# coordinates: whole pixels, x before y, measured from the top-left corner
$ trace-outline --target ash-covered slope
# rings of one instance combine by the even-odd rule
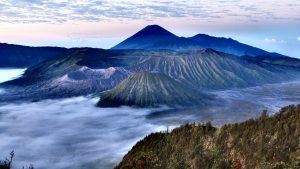
[[[281,82],[281,81],[294,79],[300,77],[300,72],[299,68],[276,65],[264,63],[262,66],[259,62],[250,62],[245,59],[213,50],[214,49],[203,49],[201,50],[194,50],[171,52],[161,52],[150,57],[146,57],[134,66],[132,66],[130,70],[135,72],[142,71],[156,71],[167,75],[179,81],[184,84],[186,84],[195,88],[210,89],[225,89],[239,87],[245,87],[259,85],[267,83]]]
[[[113,67],[116,66],[124,66],[125,62],[129,62],[127,57],[126,61],[122,56],[123,55],[120,51],[116,52],[99,49],[85,48],[79,48],[77,49],[71,49],[63,54],[34,66],[28,68],[22,77],[5,83],[1,85],[9,90],[8,94],[4,93],[0,98],[0,101],[6,101],[23,99],[30,100],[36,100],[54,98],[61,98],[68,97],[91,94],[111,89],[128,76],[129,72],[125,69],[121,67]]]
[[[270,83],[273,83],[296,79],[300,77],[300,68],[294,65],[294,60],[285,62],[286,59],[282,58],[278,61],[272,61],[268,62],[264,60],[254,59],[239,57],[209,49],[180,51],[156,50],[109,50],[86,48],[78,48],[69,50],[63,54],[28,68],[22,77],[5,83],[0,85],[10,88],[13,94],[6,96],[1,95],[0,100],[9,100],[15,97],[40,99],[47,98],[60,98],[98,93],[113,88],[132,73],[141,72],[158,72],[166,75],[188,87],[198,90],[205,89],[214,90],[235,88],[236,87],[246,87]]]
[[[102,95],[98,104],[99,107],[109,107],[125,105],[133,106],[146,107],[150,107],[162,105],[175,106],[187,106],[202,105],[209,102],[210,97],[197,91],[195,91],[167,76],[160,73],[156,73],[142,72],[140,73],[136,73],[131,75],[114,88],[111,90],[106,92]]]
[[[51,79],[63,76],[71,72],[76,71],[83,67],[86,67],[92,69],[105,69],[111,67],[125,66],[125,62],[127,62],[123,56],[124,54],[119,51],[110,51],[101,49],[89,48],[73,48],[55,57],[33,66],[29,67],[21,78],[7,82],[5,84],[16,85],[26,85]]]

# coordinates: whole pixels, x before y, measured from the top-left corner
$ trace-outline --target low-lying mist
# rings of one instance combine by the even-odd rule
[[[279,109],[279,108],[289,104],[299,103],[300,99],[300,82],[292,82],[288,83],[276,84],[249,88],[214,92],[217,98],[215,104],[200,108],[187,109],[183,110],[172,110],[164,108],[154,109],[143,109],[126,107],[114,108],[98,108],[94,106],[98,100],[97,98],[82,97],[27,103],[13,103],[0,105],[0,159],[6,157],[12,149],[17,154],[13,164],[17,168],[21,168],[21,166],[32,164],[38,169],[61,168],[70,168],[74,169],[78,168],[101,169],[111,168],[116,165],[131,147],[139,140],[151,132],[160,131],[165,131],[168,126],[173,127],[188,122],[201,122],[211,120],[213,124],[219,126],[225,123],[231,123],[257,117],[261,111],[267,108],[271,114]]]
[[[189,122],[193,122],[212,121],[215,126],[220,126],[227,123],[232,123],[244,121],[251,118],[255,118],[260,115],[263,110],[268,110],[268,114],[272,114],[278,111],[282,107],[286,106],[290,104],[300,104],[300,81],[294,81],[285,83],[271,84],[260,86],[241,89],[228,90],[222,91],[212,92],[216,97],[215,104],[206,106],[180,110],[167,110],[154,112],[148,115],[147,114],[147,118],[156,124],[162,124],[167,125],[188,123]]]
[[[127,107],[117,108],[98,108],[94,106],[98,100],[82,97],[59,100],[48,100],[40,102],[30,103],[1,105],[0,110],[0,156],[4,158],[8,155],[11,150],[15,150],[16,156],[14,163],[17,168],[31,163],[39,169],[48,168],[82,168],[81,165],[85,165],[89,163],[97,163],[97,168],[111,168],[130,149],[133,144],[148,133],[161,130],[163,126],[154,125],[147,123],[145,117],[151,110],[149,109],[135,109]]]

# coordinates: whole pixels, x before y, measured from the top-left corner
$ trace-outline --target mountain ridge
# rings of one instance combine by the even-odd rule
[[[113,88],[126,78],[131,74],[139,72],[156,72],[164,74],[187,87],[196,90],[208,90],[206,91],[247,87],[271,83],[275,83],[293,80],[300,77],[300,70],[297,66],[300,62],[295,63],[295,60],[286,61],[286,59],[275,60],[252,60],[216,51],[212,49],[188,50],[175,51],[169,50],[108,50],[89,48],[78,48],[74,49],[69,49],[67,52],[38,64],[27,69],[22,77],[17,79],[0,84],[4,88],[11,89],[12,94],[8,96],[1,95],[0,101],[23,99],[29,99],[60,98],[83,95],[96,94]]]
[[[0,43],[0,67],[22,67],[22,68],[37,64],[43,61],[67,51],[67,48],[59,47],[52,47],[48,46],[42,47],[35,47],[29,46],[17,45],[5,43]]]
[[[196,49],[207,48],[211,48],[218,51],[236,55],[239,56],[247,55],[249,56],[266,55],[276,57],[288,57],[277,53],[268,52],[264,50],[242,43],[238,42],[238,41],[231,38],[215,37],[209,35],[203,34],[198,34],[194,36],[190,37],[180,37],[174,34],[158,25],[149,25],[147,26],[128,38],[111,48],[112,49],[159,49],[182,50]],[[142,33],[146,31],[148,33]]]
[[[134,49],[145,50],[190,50],[206,48],[211,48],[218,51],[239,56],[250,57],[256,56],[279,57],[279,58],[288,57],[274,52],[269,52],[237,41],[231,38],[215,37],[204,34],[198,34],[194,36],[190,37],[180,37],[176,35],[162,27],[158,25],[149,25],[144,28],[128,38],[111,48],[117,50],[130,50]],[[46,60],[59,55],[65,52],[70,49],[77,49],[75,48],[71,48],[44,46],[39,47],[18,45],[4,43],[0,43],[0,67],[12,67],[23,68],[38,64]]]
[[[166,53],[161,52],[156,56],[150,57],[146,57],[135,65],[131,66],[130,70],[134,72],[139,71],[156,71],[167,75],[188,86],[200,89],[221,89],[252,86],[263,84],[267,82],[275,82],[280,79],[284,79],[288,75],[294,76],[293,69],[298,70],[298,68],[286,68],[283,66],[277,65],[273,65],[269,63],[263,63],[266,65],[260,65],[260,61],[255,62],[249,61],[243,58],[210,49],[200,49],[196,50],[177,51]],[[286,72],[284,76],[279,72]]]

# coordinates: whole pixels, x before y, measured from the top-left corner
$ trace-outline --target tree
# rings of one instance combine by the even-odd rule
[[[0,169],[11,169],[12,159],[13,161],[14,156],[14,152],[13,150],[10,154],[10,158],[6,158],[6,160],[2,161],[0,161]]]
[[[10,157],[3,161],[0,161],[0,169],[11,169],[12,162],[15,155],[14,151],[13,150],[10,154]],[[23,165],[22,169],[34,169],[33,165],[31,163],[29,166],[25,168]]]

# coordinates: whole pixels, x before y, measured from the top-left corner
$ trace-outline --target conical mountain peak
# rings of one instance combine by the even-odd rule
[[[234,55],[241,56],[247,55],[248,56],[256,56],[260,55],[269,56],[280,57],[284,57],[286,56],[275,53],[270,53],[261,49],[241,43],[233,39],[229,38],[220,37],[216,37],[204,34],[198,34],[192,37],[187,38],[178,36],[158,25],[148,25],[132,36],[128,38],[122,42],[113,47],[112,49],[163,49],[172,50],[188,50],[193,49],[210,48],[222,52]]]
[[[149,25],[144,28],[127,39],[112,48],[115,49],[161,49],[168,48],[162,45],[163,44],[168,45],[171,41],[172,43],[176,42],[179,37],[170,32],[162,27],[158,25]]]
[[[158,25],[149,25],[147,26],[135,34],[134,36],[165,36],[176,37],[176,35],[175,35],[162,27]]]

